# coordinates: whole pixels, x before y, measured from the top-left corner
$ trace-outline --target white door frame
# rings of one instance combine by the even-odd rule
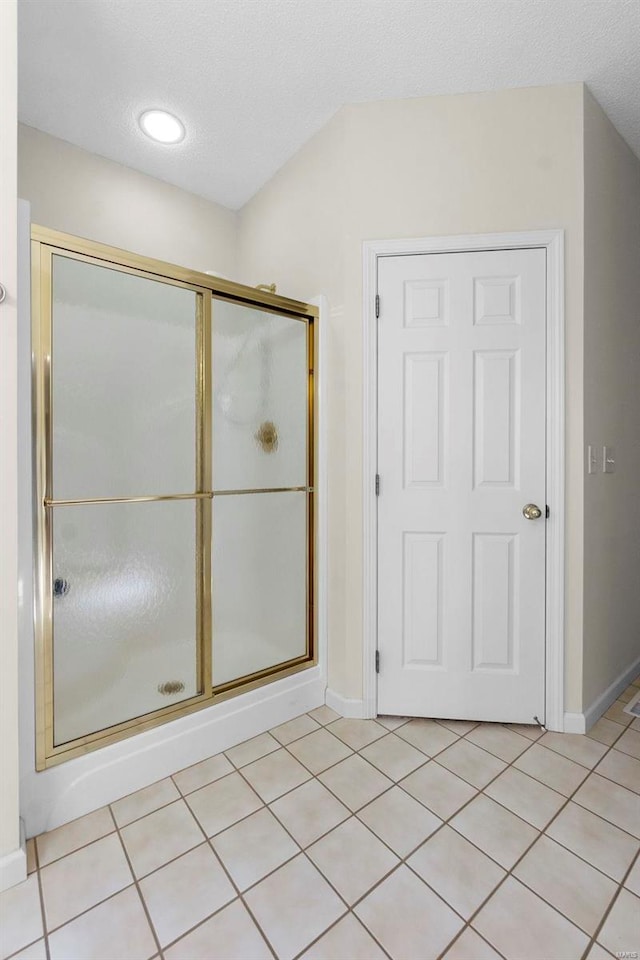
[[[377,705],[377,680],[376,669],[378,588],[377,583],[377,501],[375,489],[375,477],[377,470],[377,396],[377,330],[376,305],[378,258],[391,255],[404,256],[420,254],[532,248],[543,248],[546,252],[546,301],[547,305],[546,398],[547,405],[546,466],[547,501],[550,511],[546,532],[546,643],[545,694],[546,725],[549,730],[564,731],[564,574],[565,372],[564,349],[564,230],[549,230],[372,241],[363,242],[363,584],[363,717],[375,717]]]

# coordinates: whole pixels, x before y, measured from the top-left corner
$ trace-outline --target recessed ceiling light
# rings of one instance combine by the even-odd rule
[[[185,135],[185,128],[181,121],[170,113],[160,110],[148,110],[143,113],[139,120],[140,127],[147,136],[160,143],[171,144],[181,141]]]

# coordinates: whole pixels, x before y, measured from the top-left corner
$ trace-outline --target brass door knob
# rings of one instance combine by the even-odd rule
[[[532,503],[527,503],[523,508],[522,512],[524,516],[528,520],[534,520],[540,518],[542,515],[542,511],[537,505]]]

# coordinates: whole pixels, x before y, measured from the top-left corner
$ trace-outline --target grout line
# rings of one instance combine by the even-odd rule
[[[461,807],[456,810],[446,819],[438,818],[441,822],[439,827],[415,848],[408,852],[405,857],[399,857],[398,853],[394,850],[365,823],[359,818],[359,813],[375,801],[391,790],[394,786],[398,786],[403,792],[414,800],[420,803],[423,808],[431,814],[437,816],[428,806],[416,797],[414,797],[403,788],[400,780],[396,781],[391,778],[387,778],[391,781],[389,787],[384,790],[369,801],[356,810],[352,810],[328,787],[320,780],[320,776],[326,772],[339,764],[355,755],[358,756],[367,763],[368,763],[379,773],[386,776],[385,772],[373,764],[365,757],[361,755],[361,751],[372,744],[380,741],[405,725],[412,721],[408,718],[398,727],[393,730],[389,730],[382,724],[378,724],[384,731],[381,737],[377,738],[376,740],[362,746],[359,750],[355,750],[347,743],[337,736],[336,739],[344,746],[348,748],[351,752],[348,757],[342,758],[324,769],[317,774],[315,774],[305,766],[305,764],[288,749],[291,745],[317,732],[321,729],[327,730],[337,720],[332,720],[325,724],[320,724],[317,729],[308,732],[286,744],[282,744],[274,738],[278,745],[276,749],[246,764],[241,768],[235,767],[234,761],[230,761],[234,767],[234,770],[214,780],[209,783],[197,788],[189,794],[184,794],[179,789],[173,780],[173,774],[168,778],[161,779],[171,779],[178,790],[179,797],[153,810],[130,822],[134,823],[151,815],[161,809],[180,799],[185,803],[204,836],[205,840],[213,851],[215,857],[221,864],[222,868],[229,879],[234,889],[238,891],[238,896],[261,932],[275,956],[275,952],[260,925],[249,908],[244,898],[244,894],[266,879],[295,857],[302,853],[328,884],[334,889],[333,885],[329,879],[325,877],[322,871],[311,859],[306,852],[307,849],[337,828],[341,824],[336,824],[331,827],[323,834],[304,847],[297,841],[271,808],[270,804],[273,803],[307,783],[312,782],[312,778],[316,780],[336,798],[348,811],[347,816],[341,823],[347,822],[350,818],[355,817],[361,825],[363,825],[374,837],[392,852],[395,857],[397,857],[399,862],[389,871],[375,884],[371,887],[357,900],[351,906],[347,903],[342,895],[336,889],[336,893],[346,906],[347,912],[353,914],[359,924],[363,923],[353,912],[353,908],[357,906],[361,901],[371,894],[374,889],[385,881],[401,864],[405,864],[420,880],[421,882],[425,883],[424,879],[406,863],[407,859],[418,849],[425,843],[429,842],[435,834],[456,817],[462,810],[476,799],[480,794],[484,794],[486,789],[497,779],[519,760],[528,750],[542,739],[542,735],[534,740],[517,733],[529,744],[519,755],[509,762],[505,761],[502,757],[498,757],[494,754],[470,740],[468,742],[489,755],[498,759],[506,765],[504,769],[500,771],[489,781],[482,788],[478,788],[475,784],[469,784],[475,791],[475,795],[465,802]],[[251,790],[255,793],[256,791],[242,772],[244,768],[257,761],[265,758],[273,753],[277,752],[278,749],[284,749],[310,774],[310,778],[301,784],[297,784],[289,790],[275,798],[267,803],[258,795],[262,805],[259,810],[253,811],[249,814],[225,828],[219,831],[210,838],[207,835],[195,814],[189,805],[186,798],[192,794],[205,787],[210,786],[230,775],[232,772],[239,773],[242,778],[249,786]],[[240,893],[239,889],[233,880],[221,859],[215,850],[212,841],[214,838],[232,827],[237,825],[249,817],[263,809],[268,810],[277,820],[285,831],[292,839],[300,852],[295,854],[287,860],[280,864],[272,871],[261,878],[245,890],[244,893]],[[468,927],[470,927],[472,922],[486,903],[497,891],[500,887],[513,872],[537,841],[543,836],[547,835],[546,832],[551,825],[573,799],[575,795],[591,775],[596,773],[596,769],[613,748],[618,741],[624,734],[629,729],[629,725],[623,725],[618,723],[617,725],[621,728],[619,734],[611,744],[603,744],[593,738],[588,738],[595,743],[599,743],[606,748],[605,751],[594,766],[590,768],[585,766],[572,758],[564,755],[543,744],[540,744],[552,753],[570,762],[575,763],[586,771],[584,778],[566,798],[563,794],[558,794],[563,797],[564,802],[545,827],[541,829],[529,823],[513,811],[506,807],[498,801],[493,800],[513,816],[515,816],[525,824],[535,830],[537,835],[533,841],[528,846],[499,883],[484,900],[467,921],[464,917],[460,917],[464,921],[463,926],[454,939],[448,944],[446,950],[450,949],[451,945],[457,940]],[[456,740],[451,744],[443,748],[430,756],[423,750],[401,737],[402,740],[425,757],[425,762],[402,777],[401,780],[407,779],[408,777],[422,769],[430,762],[436,759],[440,754],[454,746],[462,740],[467,738],[467,734],[470,733],[480,725],[476,724],[462,735],[450,729],[444,724],[439,724],[456,736]],[[145,913],[150,924],[156,943],[159,948],[158,956],[162,958],[162,949],[156,936],[154,927],[148,912],[145,900],[139,887],[138,881],[133,870],[124,842],[120,834],[120,828],[115,824],[115,831],[118,835],[133,877],[133,885],[135,885],[144,907]],[[587,951],[591,947],[594,942],[599,931],[605,922],[608,915],[617,899],[626,879],[633,868],[636,857],[632,862],[624,876],[622,881],[617,881],[603,873],[608,879],[617,884],[618,888],[611,901],[603,917],[596,933],[592,938]],[[39,863],[39,857],[37,847],[37,843],[35,843],[36,865],[36,871],[38,875],[38,881],[40,893],[40,900],[46,949],[48,958],[50,957],[48,939],[48,933],[44,908],[44,902],[41,878],[40,874],[42,869]],[[317,938],[311,943],[315,943],[320,939],[331,929],[341,921],[348,914],[344,912],[334,923],[321,932]],[[107,900],[113,898],[123,891],[120,890],[96,904],[94,904],[85,911],[65,922],[68,923],[92,909]],[[93,840],[74,850],[51,862],[52,863],[64,858],[64,856],[69,856],[81,849],[94,843],[98,840],[110,835],[106,834]],[[560,793],[550,786],[531,774],[516,767],[517,770],[527,776],[556,793]],[[189,851],[182,852],[179,856],[174,858],[170,861],[167,861],[145,876],[149,876],[154,873],[183,856]],[[180,939],[218,913],[218,910],[206,917],[196,925],[181,935]],[[598,813],[593,812],[587,808],[582,808],[587,810],[593,815],[617,828],[626,834],[627,832],[623,830],[616,824],[612,823]],[[447,768],[442,764],[437,764],[443,769],[447,770],[447,772],[454,776],[458,776],[461,781],[467,783],[463,777]],[[569,852],[588,865],[602,873],[599,869],[571,850]],[[569,922],[573,924],[577,929],[581,929],[552,904],[548,904]],[[484,851],[479,848],[465,837],[464,839],[478,849],[493,862],[497,862]],[[617,787],[629,790],[623,785],[611,780],[604,776],[603,778]],[[450,909],[454,909],[437,891],[433,891],[435,895],[445,902]],[[531,892],[537,896],[544,902],[548,902],[536,891]],[[313,944],[308,944],[301,952],[305,952]],[[627,834],[631,840],[637,842],[637,838]],[[378,944],[387,956],[389,954],[384,949],[381,944]],[[112,819],[115,821],[110,805],[109,809]],[[228,903],[221,906],[220,911],[229,905]],[[501,725],[502,728],[508,730],[508,725]],[[503,870],[507,869],[501,864],[497,864]],[[517,882],[524,883],[518,878],[514,878]],[[366,926],[369,935],[373,936]],[[199,764],[191,764],[192,768]],[[472,928],[476,934],[480,936],[474,928]],[[332,735],[336,736],[333,732],[329,730]],[[373,937],[374,941],[378,943],[375,937]],[[66,924],[61,924],[58,929]],[[217,756],[222,754],[215,754],[212,756]],[[430,890],[429,884],[425,884]],[[602,773],[597,775],[603,777]],[[525,882],[524,886],[529,889],[526,884]],[[125,826],[130,826],[128,822]],[[581,931],[587,935],[586,931]],[[178,941],[172,941],[173,944]],[[128,886],[124,888],[128,890]],[[510,731],[515,733],[517,731]],[[628,756],[633,755],[624,754]]]
[[[622,890],[625,889],[624,885],[636,863],[640,858],[640,851],[637,852],[622,879],[604,914],[599,923],[583,956],[587,957],[603,928],[613,908],[619,897]]]
[[[267,803],[266,808],[269,809],[273,816],[276,816],[282,827],[300,849],[300,855],[304,856],[314,870],[318,872],[320,876],[331,888],[346,907],[346,912],[341,914],[331,926],[334,926],[348,914],[353,912],[352,907],[346,900],[342,894],[337,889],[331,881],[313,861],[307,853],[307,849],[323,837],[318,838],[304,848],[302,847],[288,829],[285,824],[280,821],[275,812],[271,810],[270,806]],[[304,945],[302,949],[294,956],[298,957],[308,950],[311,945],[309,942],[308,944]],[[375,937],[371,931],[368,931],[376,943],[388,957],[389,955]],[[252,889],[268,877],[265,876],[258,881],[252,887],[247,889],[245,893]],[[330,928],[325,928],[316,939],[320,939]],[[338,826],[341,824],[337,824],[325,833],[323,836],[325,836]],[[270,876],[277,871],[281,867],[278,867],[267,876]],[[258,924],[257,918],[253,917],[260,930],[263,928]],[[390,872],[388,872],[387,876],[395,870],[397,866],[397,863]],[[274,803],[281,797],[277,797],[270,802]],[[348,817],[340,823],[348,822],[349,817]],[[349,814],[353,815],[353,812],[349,810]],[[249,909],[248,904],[245,904],[248,910]],[[317,777],[313,777],[313,779],[318,779]],[[304,781],[308,783],[312,781]],[[300,784],[297,786],[301,786],[304,784]],[[341,804],[347,808],[345,804]],[[371,891],[367,891],[366,895]],[[250,910],[252,917],[254,916]],[[311,942],[316,942],[316,940]]]
[[[45,870],[50,866],[59,862],[69,856],[72,856],[77,853],[96,843],[100,840],[105,839],[115,833],[115,828],[106,833],[95,837],[79,846],[72,849],[37,868],[40,870]],[[106,807],[104,808],[97,808],[100,809],[107,809]],[[70,821],[72,824],[74,821]]]
[[[142,905],[148,923],[157,948],[157,956],[162,960],[163,956],[163,951],[145,900],[142,893],[138,879],[135,872],[127,849],[117,824],[110,805],[109,810],[116,828],[116,832],[129,867],[137,893]]]
[[[212,841],[213,837],[208,837],[202,825],[196,815],[192,812],[193,816],[201,830],[214,856],[220,865],[225,874],[228,878],[240,901],[251,918],[271,951],[275,959],[278,960],[278,955],[273,945],[244,898],[245,891],[241,890],[221,857],[214,848]],[[250,816],[267,808],[260,796],[263,805],[252,813],[224,829],[228,829],[233,826],[246,820]],[[213,836],[218,835],[226,831],[222,830]],[[250,789],[255,792],[249,783]],[[246,784],[246,778],[242,777]]]
[[[527,855],[534,845],[539,840],[541,836],[548,836],[547,831],[551,825],[559,816],[566,808],[572,800],[574,796],[581,787],[585,781],[584,779],[566,799],[562,806],[558,809],[554,815],[547,824],[543,830],[537,831],[538,835],[527,847],[507,872],[505,876],[491,893],[476,910],[472,916],[468,919],[467,926],[471,926],[472,922],[479,913],[490,898],[493,897],[498,890],[506,881],[508,877],[513,876],[513,879],[517,882],[523,883],[519,878],[514,876],[513,872]],[[576,924],[568,917],[560,911],[557,907],[550,903],[542,896],[536,891],[530,891],[535,895],[539,897],[542,901],[546,903],[568,922],[572,924],[576,929],[581,930],[581,928]],[[597,763],[600,763],[613,747],[613,743],[607,749],[603,755]],[[583,955],[585,958],[587,952],[590,948],[591,944],[588,945]],[[589,775],[594,772],[592,768],[587,775],[586,780]],[[480,792],[484,793],[484,789],[491,784],[487,784]],[[598,868],[593,864],[588,864],[592,867],[597,870]],[[583,929],[582,932],[588,937],[589,935]],[[617,898],[619,891],[619,889],[613,898]],[[584,861],[582,862],[589,863],[581,857],[578,858]],[[508,766],[512,766],[515,762],[516,757],[513,762]],[[526,884],[522,884],[528,889],[532,889],[526,886]],[[574,853],[575,851],[569,850],[570,853]],[[609,877],[608,877],[609,880],[614,879]],[[560,845],[564,847],[564,844],[560,844]],[[500,865],[504,870],[504,866]],[[473,802],[471,799],[469,803]],[[485,851],[481,851],[483,852],[487,855]],[[613,882],[616,883],[615,879]],[[494,782],[492,780],[490,783]],[[601,873],[603,871],[598,871]],[[476,932],[474,927],[474,932]],[[605,874],[602,875],[606,876]]]
[[[43,935],[45,946],[45,952],[47,960],[50,960],[50,950],[48,928],[44,900],[41,872],[39,864],[39,852],[37,843],[34,838],[34,849],[36,868],[36,875],[39,890]]]

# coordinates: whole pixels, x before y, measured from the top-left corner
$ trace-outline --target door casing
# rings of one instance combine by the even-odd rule
[[[564,582],[565,398],[564,321],[564,230],[551,230],[372,241],[363,242],[363,653],[363,717],[375,717],[377,712],[377,679],[376,668],[378,595],[377,584],[377,499],[375,485],[378,458],[377,443],[378,424],[377,331],[376,305],[379,257],[438,253],[540,248],[546,251],[546,401],[547,405],[546,476],[548,516],[546,545],[545,680],[546,728],[555,731],[564,731]]]

